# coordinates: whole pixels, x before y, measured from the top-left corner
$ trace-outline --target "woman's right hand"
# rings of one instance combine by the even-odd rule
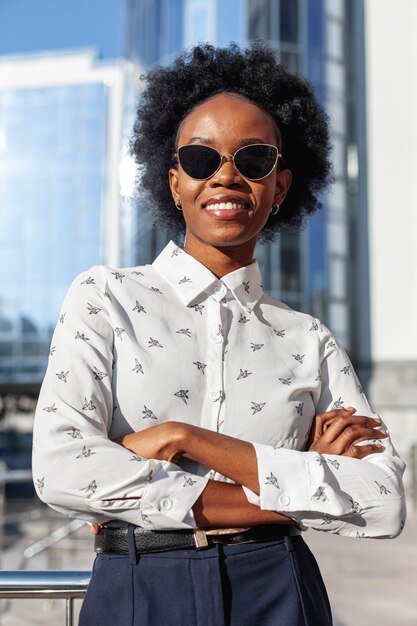
[[[384,439],[388,434],[379,428],[381,424],[380,418],[375,419],[370,417],[356,415],[353,406],[346,409],[338,409],[316,415],[313,421],[312,427],[306,449],[321,454],[335,454],[360,459],[370,454],[381,452],[384,448],[379,442],[362,445],[356,445],[365,440]]]

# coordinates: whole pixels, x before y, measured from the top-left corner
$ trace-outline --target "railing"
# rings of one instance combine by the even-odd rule
[[[90,571],[57,571],[53,570],[41,571],[18,571],[0,571],[0,599],[44,598],[62,598],[66,599],[66,626],[74,626],[74,600],[79,599],[84,597],[91,575]]]

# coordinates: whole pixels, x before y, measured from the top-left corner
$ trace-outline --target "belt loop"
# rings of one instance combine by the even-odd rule
[[[284,543],[285,547],[288,552],[292,552],[294,551],[294,547],[293,543],[292,538],[291,536],[285,536],[284,539]]]
[[[134,534],[135,526],[129,523],[128,528],[128,539],[129,559],[129,563],[132,565],[137,565],[138,561],[138,559],[135,542],[135,538]]]

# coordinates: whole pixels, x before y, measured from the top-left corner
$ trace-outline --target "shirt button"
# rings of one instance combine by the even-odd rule
[[[289,495],[281,494],[278,499],[279,504],[285,506],[289,505],[290,501]]]
[[[163,498],[160,503],[162,508],[165,510],[169,510],[172,508],[173,504],[172,500],[168,498]]]

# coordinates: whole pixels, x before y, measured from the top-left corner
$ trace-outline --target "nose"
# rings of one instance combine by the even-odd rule
[[[217,185],[228,186],[232,184],[238,184],[242,181],[242,177],[238,171],[234,166],[233,155],[229,154],[223,154],[221,158],[221,162],[220,167],[216,173],[212,177],[210,181],[214,186]]]

